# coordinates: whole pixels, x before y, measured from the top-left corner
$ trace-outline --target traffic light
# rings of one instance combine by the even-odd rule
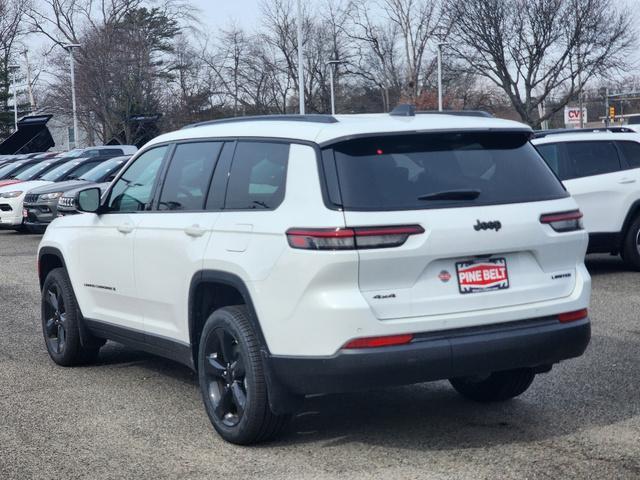
[[[615,108],[614,106],[610,106],[609,109],[609,114],[610,120],[611,122],[615,121]]]

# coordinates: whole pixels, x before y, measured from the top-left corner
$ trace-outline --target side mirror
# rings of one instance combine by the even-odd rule
[[[92,187],[80,191],[77,196],[77,209],[81,212],[93,213],[97,213],[100,207],[100,201],[101,193],[100,189],[96,187]]]

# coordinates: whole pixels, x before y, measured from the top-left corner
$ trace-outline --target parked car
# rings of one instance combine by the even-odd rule
[[[67,161],[65,158],[52,158],[50,159],[42,159],[31,165],[17,174],[12,175],[11,179],[1,180],[0,183],[0,187],[11,185],[13,185],[27,181],[36,180],[43,176],[49,171]]]
[[[16,176],[36,165],[42,161],[37,159],[23,159],[12,162],[0,167],[0,187],[12,184],[13,183],[19,183],[15,178]]]
[[[66,192],[62,195],[58,201],[57,212],[57,216],[60,217],[70,215],[74,215],[82,213],[77,208],[77,197],[80,192],[87,188],[87,184],[83,184],[82,186]],[[96,183],[94,186],[100,189],[101,196],[110,184],[110,182],[105,182],[103,183]]]
[[[584,215],[584,224],[589,236],[588,253],[603,253],[620,254],[628,266],[636,270],[640,270],[640,133],[625,133],[625,129],[620,131],[584,131],[549,134],[534,139],[533,143],[549,165],[563,182],[567,189],[575,199]]]
[[[276,436],[305,396],[445,379],[463,396],[479,401],[504,401],[525,392],[538,373],[548,372],[555,363],[583,354],[591,336],[588,312],[591,280],[583,262],[588,240],[577,205],[528,140],[532,129],[519,123],[491,118],[442,115],[416,115],[406,107],[389,115],[345,116],[295,116],[244,118],[206,123],[157,137],[139,151],[102,194],[95,186],[78,193],[78,209],[86,214],[62,217],[49,226],[38,249],[39,275],[42,292],[42,326],[46,347],[53,361],[65,367],[93,360],[107,338],[182,362],[197,371],[205,407],[214,428],[227,441],[246,445]]]
[[[38,179],[0,187],[0,228],[16,229],[21,231],[25,230],[23,223],[23,204],[25,196],[30,190],[50,183],[76,179],[96,166],[112,157],[106,156],[102,157],[78,158],[72,160],[68,160],[59,165],[38,178]]]
[[[114,178],[130,156],[113,157],[101,163],[85,173],[78,178],[41,186],[31,190],[25,195],[23,210],[24,225],[30,232],[42,232],[58,215],[58,207],[59,201],[67,191],[76,190],[80,187],[85,187],[91,184],[109,182]]]

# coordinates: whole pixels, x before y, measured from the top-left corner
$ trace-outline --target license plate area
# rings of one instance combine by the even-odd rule
[[[460,294],[468,294],[507,289],[509,288],[509,281],[506,258],[502,257],[497,258],[479,259],[457,262],[456,268],[459,290]]]

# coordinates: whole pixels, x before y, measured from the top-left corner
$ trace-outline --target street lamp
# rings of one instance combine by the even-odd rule
[[[304,76],[303,65],[303,38],[302,25],[303,21],[301,0],[297,0],[297,27],[298,59],[298,79],[299,101],[300,114],[304,116],[305,112]]]
[[[18,111],[17,96],[16,73],[20,67],[18,64],[10,64],[7,68],[12,74],[13,91],[14,103],[14,126],[16,132],[18,129]]]
[[[77,143],[78,128],[77,117],[76,104],[75,81],[74,61],[73,52],[73,48],[79,48],[81,44],[74,44],[71,43],[62,45],[69,53],[71,78],[72,100],[73,124],[73,147],[69,145],[70,149],[76,147]]]
[[[438,98],[438,110],[441,111],[443,110],[443,103],[442,80],[442,47],[448,45],[448,42],[438,41],[437,46],[437,64]]]
[[[331,105],[331,114],[335,116],[335,105],[334,82],[334,66],[345,62],[335,59],[337,60],[330,60],[324,63],[329,66],[330,72],[330,83]]]

